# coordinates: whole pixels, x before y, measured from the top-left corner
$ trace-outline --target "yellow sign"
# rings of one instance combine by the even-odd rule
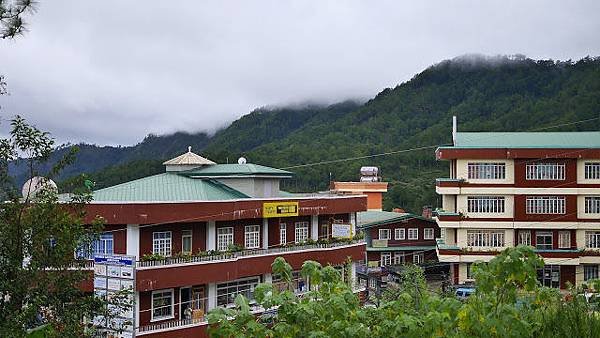
[[[298,216],[299,206],[299,202],[264,202],[263,205],[263,218],[283,217],[287,217]]]

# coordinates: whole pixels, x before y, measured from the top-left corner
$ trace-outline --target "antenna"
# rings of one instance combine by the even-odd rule
[[[456,146],[456,142],[457,126],[457,117],[455,116],[453,116],[452,121],[452,135],[453,145]]]
[[[191,152],[192,146],[188,146],[188,152]]]

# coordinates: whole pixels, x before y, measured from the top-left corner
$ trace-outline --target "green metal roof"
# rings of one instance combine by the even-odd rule
[[[163,202],[186,201],[203,201],[224,200],[244,198],[250,197],[228,186],[211,179],[195,179],[173,173],[164,173],[146,177],[95,191],[93,193],[94,202]]]
[[[180,174],[189,176],[208,177],[239,176],[270,176],[289,177],[294,176],[292,172],[256,164],[217,164],[181,172]]]
[[[600,132],[596,131],[588,132],[457,132],[454,146],[445,146],[439,148],[541,148],[600,148]]]
[[[432,250],[436,249],[436,248],[435,244],[434,246],[402,246],[380,247],[368,247],[367,246],[366,251],[373,252],[383,252],[404,251],[421,251]]]
[[[404,220],[415,218],[432,222],[434,222],[433,220],[427,219],[421,216],[409,213],[402,213],[382,211],[366,211],[357,213],[357,227],[362,228],[367,228],[376,226],[381,225],[393,223]]]

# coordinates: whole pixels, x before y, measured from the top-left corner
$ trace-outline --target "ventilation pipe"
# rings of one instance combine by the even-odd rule
[[[453,145],[456,146],[456,142],[457,124],[457,117],[455,116],[453,116],[452,121],[452,135]]]

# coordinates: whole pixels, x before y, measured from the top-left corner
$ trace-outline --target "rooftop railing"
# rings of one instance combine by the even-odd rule
[[[281,253],[289,253],[306,250],[312,250],[336,248],[365,243],[364,239],[358,239],[356,240],[330,243],[318,243],[312,244],[287,246],[264,249],[260,249],[244,250],[219,254],[182,257],[168,257],[164,259],[156,260],[143,260],[137,262],[137,268],[159,267],[179,264],[202,263],[208,263],[216,261],[231,260],[243,257],[257,256]]]

